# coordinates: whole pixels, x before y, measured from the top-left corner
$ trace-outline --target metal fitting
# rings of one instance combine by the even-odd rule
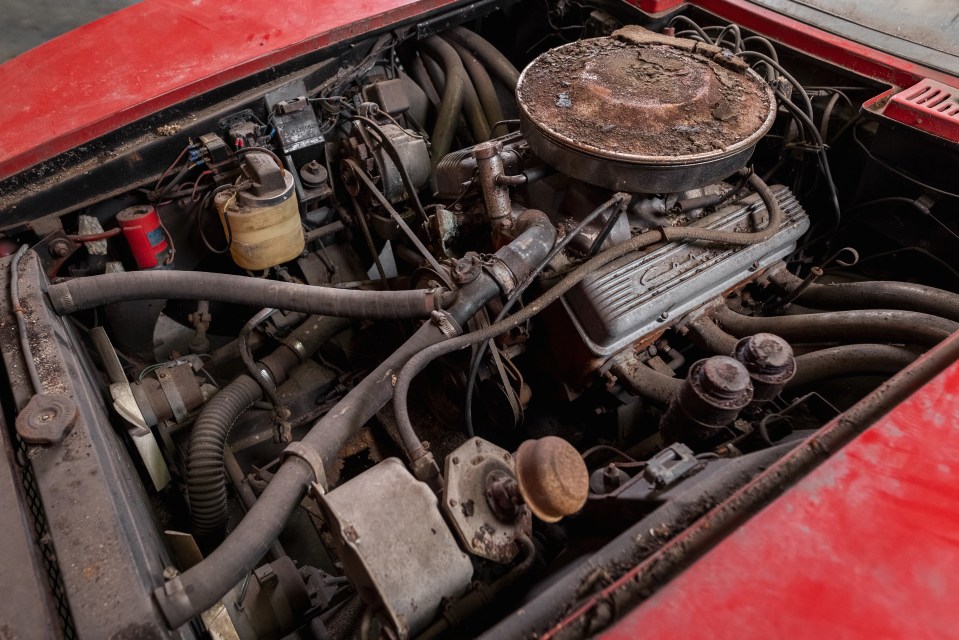
[[[482,270],[482,263],[477,255],[473,254],[467,254],[466,256],[455,261],[452,270],[452,278],[457,284],[464,285],[475,280],[480,274]]]
[[[512,204],[508,187],[500,184],[500,178],[505,175],[505,165],[500,153],[502,149],[502,144],[498,142],[488,142],[477,145],[472,151],[473,157],[476,159],[480,186],[483,194],[489,220],[494,228],[494,234],[498,228],[508,228],[511,223]]]
[[[748,370],[742,363],[728,356],[715,356],[693,363],[680,389],[672,399],[659,425],[665,443],[682,442],[698,450],[708,448],[717,438],[724,428],[735,420],[742,409],[749,405],[753,397],[753,388]]]
[[[734,351],[734,358],[744,365],[749,373],[754,388],[753,403],[765,403],[776,397],[796,372],[796,364],[792,349],[788,342],[776,335],[767,333],[761,333],[738,340]]]

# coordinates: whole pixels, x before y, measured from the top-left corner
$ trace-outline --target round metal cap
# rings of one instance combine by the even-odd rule
[[[555,48],[539,56],[523,71],[516,88],[523,132],[533,150],[556,169],[582,181],[616,190],[651,193],[675,192],[706,186],[733,173],[746,164],[757,142],[772,126],[776,112],[776,101],[770,87],[739,59],[723,58],[718,49],[697,51],[690,41],[651,34],[647,41],[626,41],[613,37],[588,39]]]
[[[534,515],[546,522],[552,523],[579,511],[585,504],[589,489],[589,476],[585,463],[577,450],[565,440],[554,436],[548,436],[540,439],[524,441],[515,454],[515,470],[521,496]]]

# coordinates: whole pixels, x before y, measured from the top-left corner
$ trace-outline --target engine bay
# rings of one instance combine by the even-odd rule
[[[884,119],[866,107],[889,87],[693,9],[652,17],[622,2],[482,3],[481,14],[441,18],[442,30],[410,25],[362,36],[327,58],[163,124],[147,139],[125,140],[104,170],[81,171],[61,183],[49,176],[20,176],[4,182],[0,207],[10,213],[0,243],[9,298],[2,324],[5,416],[24,460],[84,436],[101,459],[122,457],[115,474],[99,471],[115,494],[103,500],[130,505],[131,578],[176,637],[295,638],[592,637],[623,613],[614,605],[587,618],[566,617],[739,489],[959,328],[956,195],[948,190],[956,144]],[[72,599],[68,547],[58,544],[46,559],[65,603]],[[44,502],[46,472],[24,471]],[[649,595],[638,586],[623,607]],[[60,526],[48,513],[37,531]],[[77,612],[64,604],[64,628]]]

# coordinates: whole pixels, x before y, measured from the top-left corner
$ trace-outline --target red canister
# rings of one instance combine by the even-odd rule
[[[116,219],[140,269],[149,269],[164,265],[169,257],[169,245],[158,214],[153,206],[141,205],[125,209],[118,213]]]

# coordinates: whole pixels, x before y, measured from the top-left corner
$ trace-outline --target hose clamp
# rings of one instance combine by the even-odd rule
[[[310,356],[305,346],[301,341],[296,339],[291,336],[289,336],[282,341],[282,344],[291,350],[302,363],[304,361]]]
[[[460,332],[460,330],[450,314],[444,311],[432,311],[430,318],[431,323],[438,327],[443,334],[449,338],[457,336]]]
[[[314,476],[314,480],[311,484],[311,490],[318,495],[324,495],[328,490],[328,483],[325,471],[324,463],[321,455],[317,452],[309,447],[305,446],[301,441],[290,443],[283,452],[281,457],[285,460],[287,457],[294,456],[301,459],[308,464]]]
[[[439,286],[426,289],[426,308],[431,312],[435,312],[442,311],[442,293],[448,289]]]
[[[156,374],[157,379],[169,405],[177,423],[181,423],[185,421],[189,414],[176,383],[170,371],[161,369]]]
[[[513,292],[518,285],[517,279],[509,265],[498,257],[494,256],[483,263],[484,270],[492,276],[503,292],[508,295]]]

